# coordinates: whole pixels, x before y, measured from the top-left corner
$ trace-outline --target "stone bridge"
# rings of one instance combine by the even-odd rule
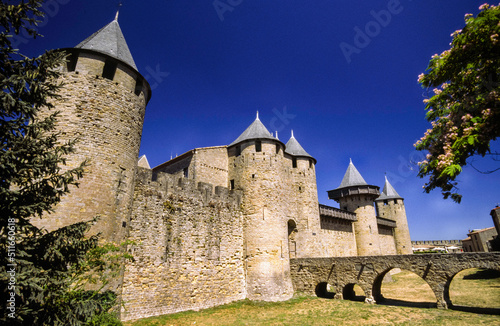
[[[348,257],[324,258],[302,258],[290,259],[290,268],[294,290],[313,295],[328,297],[327,286],[329,285],[337,299],[350,299],[354,297],[354,292],[353,288],[356,283],[363,289],[366,297],[365,302],[374,303],[383,299],[381,291],[382,280],[391,269],[398,268],[410,271],[418,275],[426,281],[436,296],[438,308],[446,309],[452,306],[449,293],[450,284],[454,276],[460,271],[471,268],[479,268],[500,270],[500,252],[493,253],[428,254]]]

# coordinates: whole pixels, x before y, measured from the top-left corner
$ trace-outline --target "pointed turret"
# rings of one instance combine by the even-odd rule
[[[124,62],[137,70],[135,63],[129,49],[118,22],[118,11],[114,20],[87,38],[76,46],[76,48],[91,50],[105,54]]]
[[[244,141],[255,139],[267,139],[280,141],[271,134],[263,124],[260,120],[258,110],[257,112],[256,118],[254,121],[238,138],[229,145],[229,147],[235,145]]]
[[[373,204],[374,199],[379,196],[379,187],[367,184],[364,179],[354,165],[351,160],[341,183],[339,187],[333,190],[328,191],[329,198],[333,199],[339,203],[341,209],[356,213],[357,219],[354,225],[358,255],[362,256],[369,255],[380,255],[381,251],[380,246],[377,218]]]
[[[392,233],[394,237],[395,249],[397,254],[412,254],[411,242],[405,207],[403,199],[395,190],[386,177],[385,178],[385,184],[381,196],[375,199],[375,203],[378,217],[395,222],[395,226]]]
[[[118,22],[118,11],[115,19],[81,42],[73,48],[63,48],[62,50],[69,54],[66,69],[68,73],[73,71],[87,75],[98,76],[111,80],[127,88],[138,96],[144,96],[146,104],[151,97],[151,91],[149,83],[139,72],[124,37]]]
[[[379,198],[376,199],[376,201],[378,201],[390,199],[403,199],[396,191],[393,187],[389,182],[386,176],[385,178],[385,182],[384,187],[382,193]]]
[[[379,196],[379,187],[371,185],[368,185],[364,179],[354,165],[351,159],[349,165],[345,173],[341,183],[336,189],[328,191],[329,198],[338,201],[339,198],[355,194],[369,194],[375,198]]]
[[[311,155],[307,153],[294,136],[293,131],[292,129],[291,133],[291,137],[285,146],[285,153],[298,157],[305,157],[313,159],[316,164],[316,161]]]
[[[282,245],[288,243],[287,233],[283,227],[290,218],[289,208],[290,203],[283,200],[288,192],[288,185],[283,185],[284,180],[290,181],[291,177],[287,168],[291,168],[291,161],[290,157],[285,158],[284,151],[285,145],[271,134],[261,121],[257,112],[256,118],[244,132],[228,146],[227,151],[228,186],[231,190],[242,191],[240,208],[244,219],[243,228],[245,243],[245,271],[246,295],[248,299],[270,301],[285,300],[293,296],[293,287],[290,275],[282,272],[289,269],[289,247]]]
[[[146,106],[151,96],[150,86],[143,76],[138,72],[115,16],[113,21],[105,26],[73,48],[65,48],[57,50],[68,54],[66,64],[60,68],[61,97],[54,101],[54,106],[64,115],[64,119],[56,122],[55,129],[61,133],[60,138],[62,142],[78,139],[74,152],[68,155],[68,162],[80,162],[84,159],[92,159],[92,164],[86,172],[87,177],[80,182],[80,187],[74,189],[62,199],[51,216],[51,221],[44,225],[48,229],[54,226],[60,227],[91,218],[98,215],[100,219],[90,232],[100,232],[103,240],[117,243],[121,243],[128,232],[134,188],[142,130]],[[139,163],[147,168],[147,161],[144,156]]]

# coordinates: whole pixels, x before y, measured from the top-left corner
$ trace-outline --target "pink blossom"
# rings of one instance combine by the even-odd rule
[[[479,6],[479,10],[481,10],[489,8],[489,4],[487,3],[485,3]]]

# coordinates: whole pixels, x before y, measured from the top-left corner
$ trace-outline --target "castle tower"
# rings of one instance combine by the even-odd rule
[[[293,294],[293,289],[289,269],[288,236],[288,210],[286,200],[288,196],[287,175],[285,168],[287,161],[284,156],[285,145],[271,134],[260,121],[257,112],[257,118],[235,141],[228,146],[229,185],[230,189],[242,189],[243,195],[241,205],[244,217],[244,249],[247,291],[247,298],[254,300],[277,301],[289,299]]]
[[[78,139],[74,152],[68,156],[67,165],[69,169],[75,167],[87,159],[89,164],[78,188],[72,187],[69,192],[55,208],[55,212],[43,219],[35,222],[50,230],[81,221],[91,220],[95,216],[100,216],[98,223],[92,228],[93,232],[101,232],[104,240],[121,242],[126,235],[133,195],[133,189],[146,104],[150,100],[151,92],[148,82],[138,71],[118,23],[118,13],[114,20],[73,48],[60,49],[69,55],[67,65],[63,67],[61,81],[65,84],[60,93],[61,97],[55,101],[55,108],[61,112],[57,122],[57,127],[60,132],[59,140],[63,142]]]
[[[296,226],[296,231],[300,231],[300,235],[298,238],[292,233],[289,234],[289,249],[291,258],[297,258],[310,256],[310,251],[314,249],[308,240],[304,236],[310,236],[320,229],[318,197],[315,170],[316,159],[306,152],[294,136],[292,129],[291,137],[286,144],[285,156],[291,161],[290,174],[292,178],[291,189],[291,196],[287,199],[290,209],[290,215],[292,219],[289,223]]]
[[[372,185],[368,185],[351,161],[339,187],[333,190],[328,191],[329,199],[333,199],[339,203],[341,209],[356,213],[357,217],[357,221],[353,223],[355,232],[358,255],[361,256],[380,255],[381,254],[377,221],[373,200],[379,196],[379,187]]]
[[[411,254],[413,253],[407,220],[403,198],[395,190],[386,177],[385,180],[385,184],[382,193],[379,198],[375,199],[378,216],[384,218],[392,220],[396,222],[396,227],[394,230],[394,238],[397,254]]]

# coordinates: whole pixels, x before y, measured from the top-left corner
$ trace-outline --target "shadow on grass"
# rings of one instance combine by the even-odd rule
[[[454,305],[450,307],[449,308],[449,309],[459,311],[472,313],[483,314],[496,315],[500,315],[500,308],[493,308],[475,307],[455,305]]]
[[[491,279],[500,278],[500,271],[496,270],[485,269],[481,269],[476,272],[468,275],[464,275],[463,279]]]
[[[402,300],[392,299],[388,299],[384,298],[384,299],[376,302],[380,305],[395,306],[409,307],[418,308],[437,308],[437,304],[434,302],[415,302]],[[456,305],[453,305],[448,308],[452,310],[471,313],[481,314],[496,315],[500,315],[500,308],[496,308],[476,307]]]
[[[437,308],[437,304],[434,302],[417,302],[401,300],[385,298],[382,300],[377,301],[377,304],[381,305],[394,306],[411,307],[416,308]]]

